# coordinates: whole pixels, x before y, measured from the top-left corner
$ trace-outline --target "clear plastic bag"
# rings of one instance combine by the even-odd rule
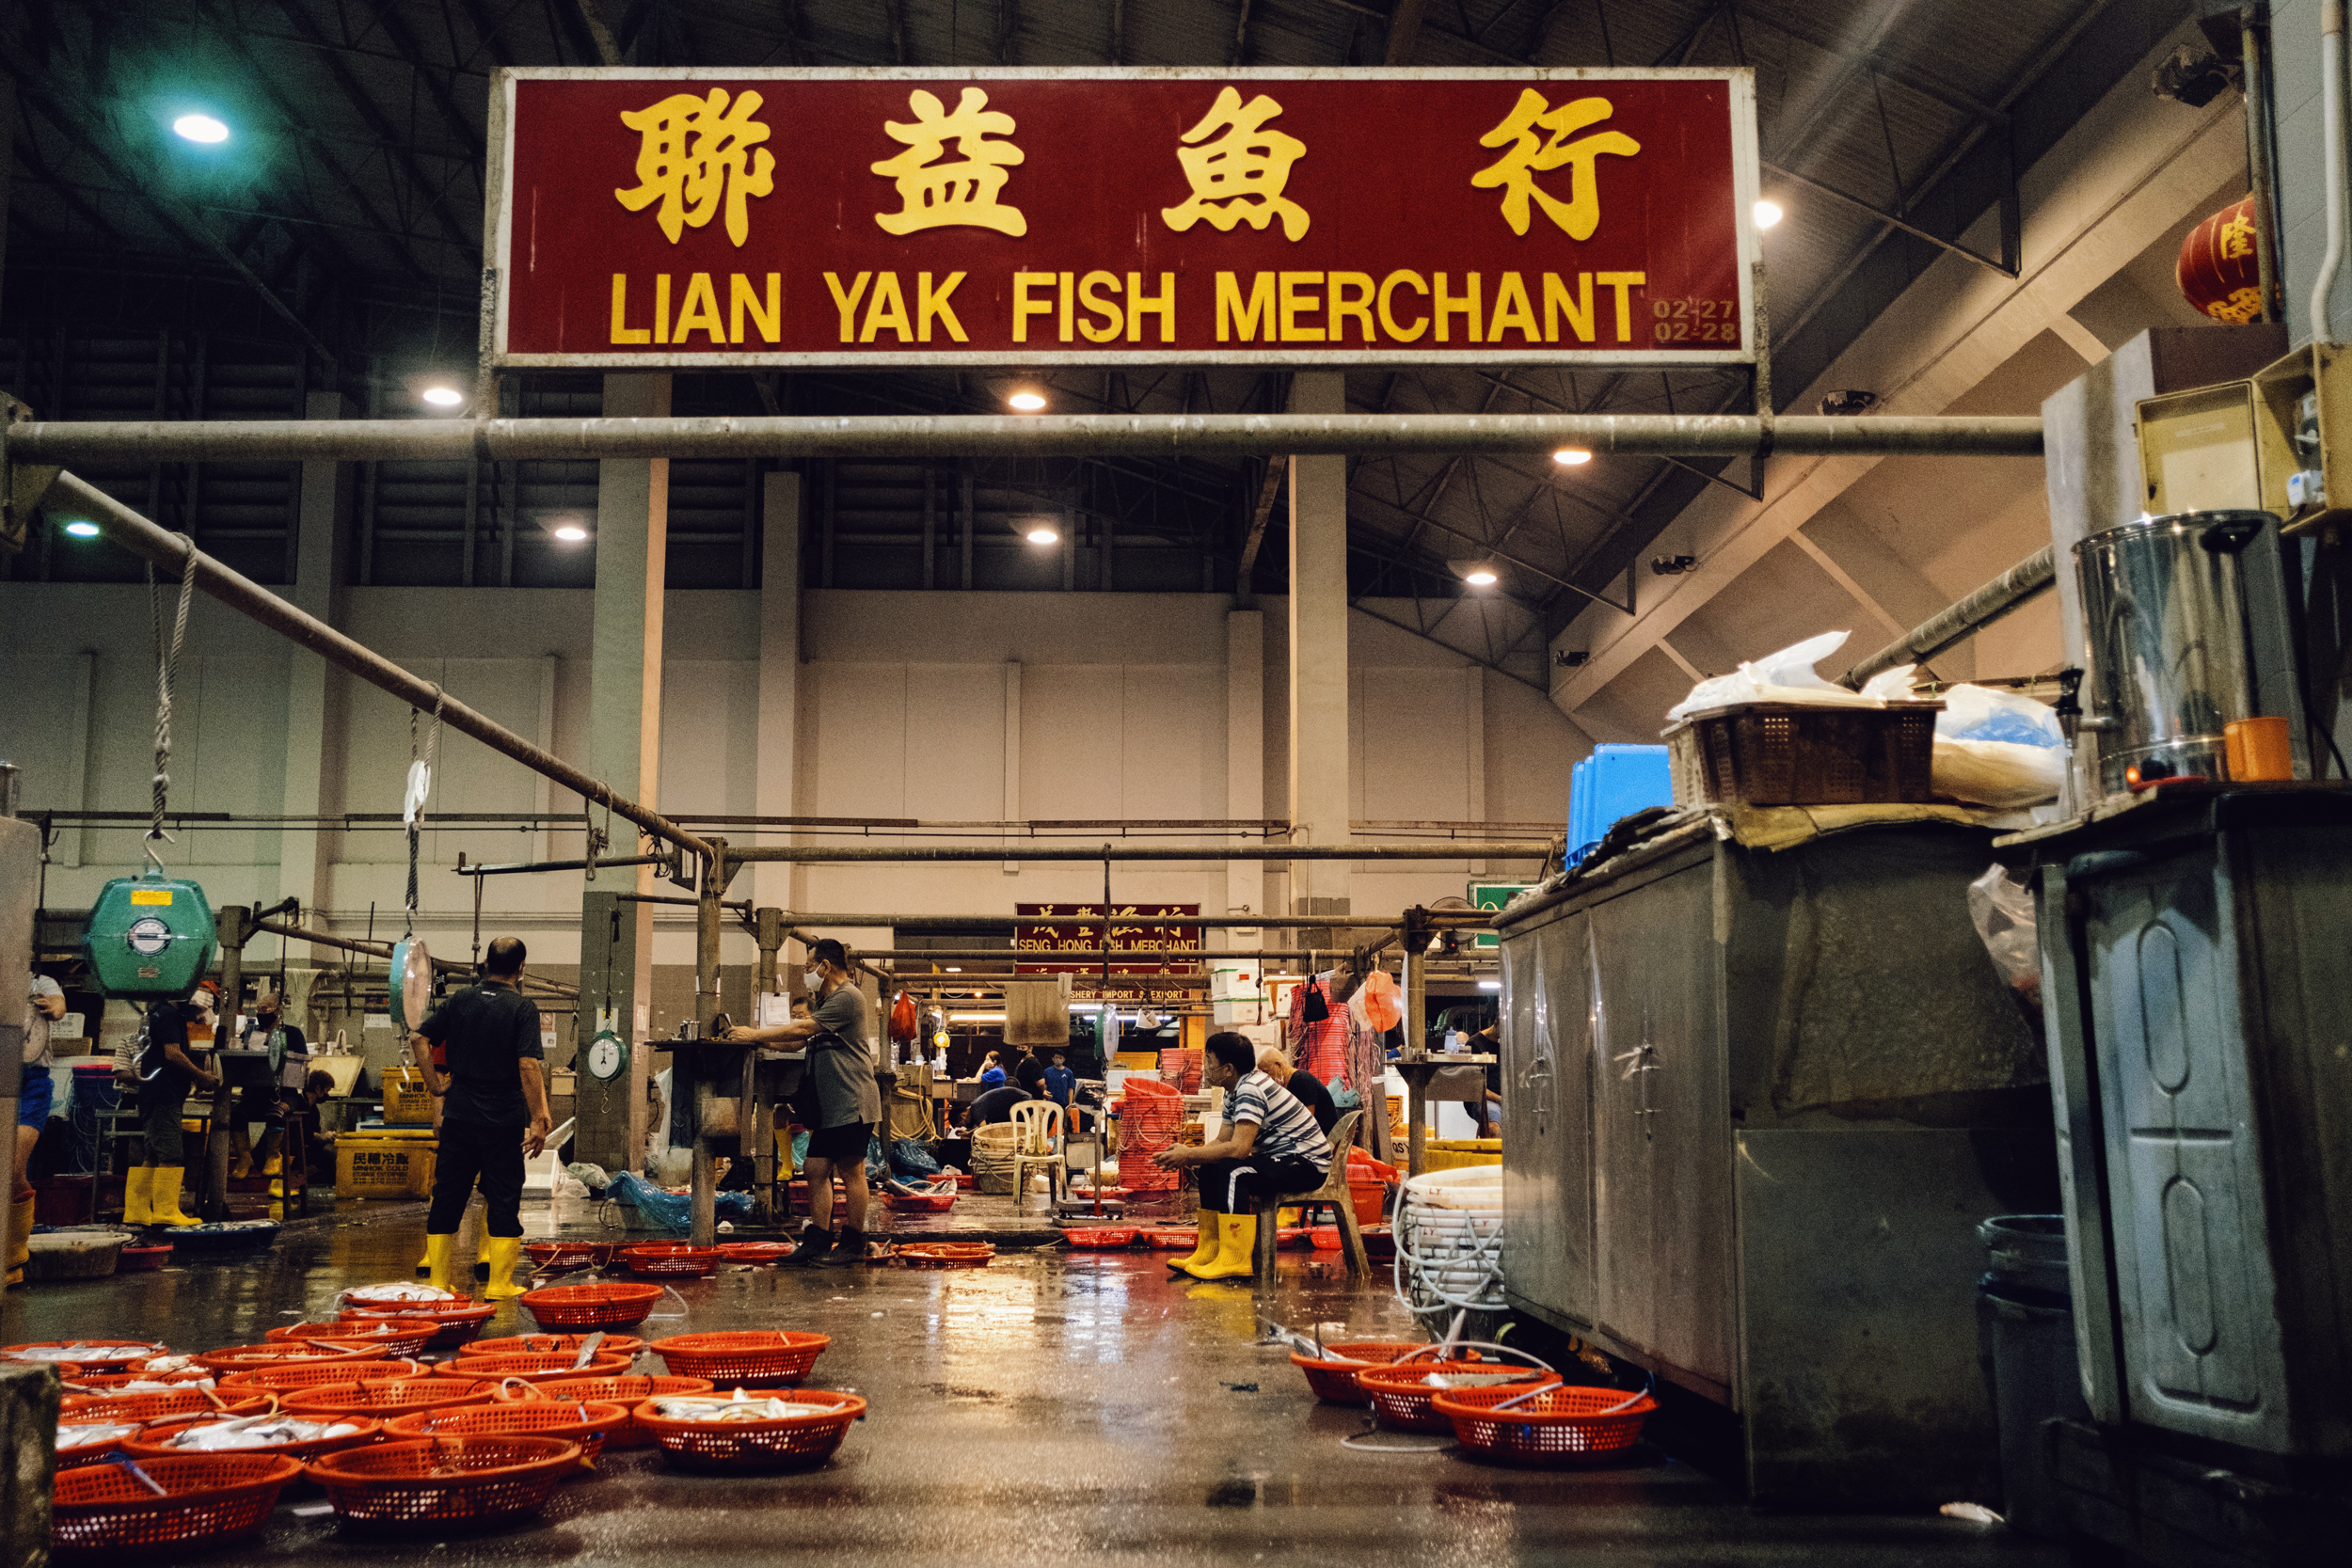
[[[1837,630],[1819,635],[1755,661],[1742,663],[1735,673],[1700,681],[1666,716],[1671,722],[1691,712],[1762,702],[1803,703],[1826,705],[1882,706],[1883,700],[1840,687],[1818,674],[1815,664],[1839,650],[1851,633]]]
[[[1947,707],[1937,717],[1936,733],[1947,738],[2007,743],[2056,749],[2064,747],[2064,736],[2053,707],[2020,694],[1963,683],[1952,686],[1941,694]]]
[[[2021,1005],[2038,1015],[2041,1003],[2041,976],[2036,912],[2030,891],[2011,879],[2004,867],[1996,863],[1967,886],[1967,900],[1972,922],[1996,969]]]

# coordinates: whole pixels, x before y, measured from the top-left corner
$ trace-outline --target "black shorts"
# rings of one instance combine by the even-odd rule
[[[868,1149],[872,1132],[871,1124],[850,1123],[810,1132],[806,1157],[837,1162],[862,1162]]]

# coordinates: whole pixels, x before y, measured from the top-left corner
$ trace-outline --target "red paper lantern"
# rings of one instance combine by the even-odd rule
[[[2253,196],[2205,218],[2185,235],[2176,266],[2176,280],[2185,298],[2202,314],[2220,322],[2238,325],[2260,320],[2263,314]]]

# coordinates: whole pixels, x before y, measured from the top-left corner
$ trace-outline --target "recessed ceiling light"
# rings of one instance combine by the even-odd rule
[[[1027,530],[1025,536],[1032,545],[1045,546],[1052,545],[1058,542],[1059,536],[1057,531],[1049,526],[1040,525]]]
[[[1758,199],[1753,206],[1753,217],[1756,227],[1760,230],[1769,230],[1781,222],[1785,214],[1784,210],[1779,204],[1768,199]]]
[[[464,395],[454,388],[444,386],[434,386],[423,389],[420,395],[423,402],[437,407],[456,407],[464,402]]]
[[[1557,451],[1552,454],[1554,463],[1563,466],[1578,466],[1591,462],[1594,454],[1588,450],[1578,448],[1565,448]]]
[[[184,139],[200,144],[216,144],[226,141],[230,135],[230,130],[224,123],[207,115],[192,113],[179,117],[174,120],[172,128],[176,134]]]
[[[947,966],[944,973],[952,974],[959,974],[962,973],[962,969],[959,966]]]
[[[1497,574],[1490,568],[1479,567],[1465,573],[1465,580],[1471,585],[1483,587],[1492,585],[1498,581]]]
[[[1011,394],[1008,400],[1009,405],[1019,412],[1034,412],[1041,410],[1046,406],[1046,399],[1040,393],[1030,390],[1023,390]]]
[[[557,540],[568,543],[577,543],[584,541],[589,537],[585,529],[577,525],[564,525],[553,530],[553,535]]]
[[[1476,988],[1482,990],[1499,990],[1502,983],[1498,980],[1479,980]]]
[[[79,538],[96,538],[102,531],[94,522],[87,520],[74,520],[64,525],[64,531],[70,535]]]

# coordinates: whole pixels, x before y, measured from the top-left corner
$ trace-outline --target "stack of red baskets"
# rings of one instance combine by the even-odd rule
[[[1171,1083],[1183,1092],[1187,1094],[1200,1092],[1204,1054],[1200,1048],[1163,1048],[1159,1053],[1159,1069],[1163,1083]]]
[[[1173,1085],[1138,1076],[1126,1080],[1120,1134],[1120,1189],[1126,1193],[1173,1191],[1181,1182],[1180,1172],[1161,1168],[1152,1162],[1151,1155],[1172,1145],[1183,1117],[1181,1091]]]

